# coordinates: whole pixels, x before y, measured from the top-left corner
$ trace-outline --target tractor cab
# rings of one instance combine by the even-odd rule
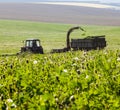
[[[40,40],[38,39],[35,39],[31,40],[26,40],[25,45],[27,47],[39,47],[40,45]]]
[[[26,46],[22,47],[21,48],[21,52],[24,52],[29,51],[33,53],[39,53],[43,54],[43,49],[40,43],[40,40],[38,39],[30,39],[26,40],[24,45]]]

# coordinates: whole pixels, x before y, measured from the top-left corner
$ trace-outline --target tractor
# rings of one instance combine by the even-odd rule
[[[43,53],[43,48],[40,43],[40,40],[38,39],[30,39],[26,40],[24,45],[26,46],[22,47],[21,48],[21,53],[29,51],[30,52],[34,53],[38,53],[43,54],[44,52]]]

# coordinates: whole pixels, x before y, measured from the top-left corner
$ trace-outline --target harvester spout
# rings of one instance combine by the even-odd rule
[[[61,49],[54,49],[53,48],[52,53],[58,53],[70,51],[71,49],[70,36],[71,32],[76,29],[81,29],[79,30],[85,31],[85,30],[78,26],[74,27],[73,27],[68,30],[66,40],[66,44],[67,46],[65,48]]]
[[[84,29],[78,26],[77,27],[73,27],[68,30],[67,35],[66,44],[67,42],[67,48],[69,51],[71,47],[70,46],[70,35],[73,30],[77,29],[81,29],[82,31],[86,31]]]

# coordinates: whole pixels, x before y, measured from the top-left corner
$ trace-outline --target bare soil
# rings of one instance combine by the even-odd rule
[[[103,25],[116,26],[120,26],[120,10],[108,9],[91,8],[87,7],[75,6],[55,5],[47,4],[34,4],[26,3],[28,4],[18,3],[0,3],[0,19],[4,19],[21,20],[37,21],[40,22],[48,22],[59,23],[74,24],[97,25]]]

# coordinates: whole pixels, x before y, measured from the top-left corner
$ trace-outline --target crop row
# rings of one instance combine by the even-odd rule
[[[1,57],[0,60],[0,109],[3,110],[17,110],[15,109],[21,110],[34,109],[38,110],[57,109],[71,109],[88,110],[86,109],[97,110],[101,109],[104,110],[108,109],[111,110],[118,110],[120,107],[120,50],[100,50],[102,51],[95,50],[97,51],[83,52],[85,51],[73,52],[63,53],[59,54],[37,55],[32,55],[32,54],[10,57]]]

